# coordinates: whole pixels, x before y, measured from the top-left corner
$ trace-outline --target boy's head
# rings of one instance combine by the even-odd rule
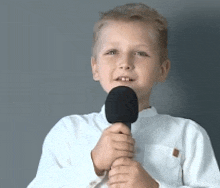
[[[114,8],[114,9],[104,13],[102,13],[101,19],[96,23],[94,27],[91,63],[94,80],[99,81],[103,88],[107,93],[116,86],[123,85],[130,87],[135,90],[139,100],[139,111],[149,106],[149,99],[152,87],[156,83],[165,81],[167,75],[170,67],[170,62],[168,58],[167,41],[167,24],[166,19],[159,15],[156,11],[141,3],[137,4],[133,3]],[[126,81],[120,80],[121,76],[129,77],[132,81]]]
[[[142,3],[130,3],[132,4],[127,4],[120,6],[115,7],[113,10],[110,10],[106,12],[100,12],[100,17],[99,21],[95,23],[93,30],[92,56],[96,59],[97,55],[97,48],[99,41],[99,37],[103,27],[105,27],[109,22],[110,21],[123,21],[126,23],[139,22],[143,25],[149,25],[153,26],[153,35],[155,35],[158,41],[157,40],[158,46],[160,51],[161,63],[165,60],[168,59],[168,51],[167,47],[168,43],[167,29],[168,23],[167,25],[167,20],[154,9],[153,9]]]

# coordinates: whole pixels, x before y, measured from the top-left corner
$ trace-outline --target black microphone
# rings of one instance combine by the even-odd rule
[[[133,89],[129,87],[123,86],[119,86],[114,88],[109,92],[109,93],[106,99],[105,104],[105,109],[106,117],[108,122],[111,123],[121,122],[127,125],[131,131],[131,123],[133,123],[137,120],[138,116],[138,101],[137,96]]]

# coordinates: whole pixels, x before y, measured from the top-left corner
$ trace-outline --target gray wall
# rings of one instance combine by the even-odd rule
[[[41,154],[44,138],[57,121],[65,116],[73,114],[82,114],[100,111],[107,95],[98,83],[93,81],[90,63],[93,23],[99,19],[98,11],[104,11],[123,4],[137,1],[114,0],[103,2],[103,0],[90,1],[50,0],[0,0],[0,121],[0,187],[21,188],[26,187],[35,177]],[[169,25],[169,55],[172,65],[168,79],[165,83],[156,87],[152,95],[151,104],[157,108],[158,112],[192,119],[204,127],[210,136],[218,164],[220,160],[220,150],[218,146],[220,139],[219,134],[220,126],[220,99],[219,95],[220,87],[219,77],[220,67],[219,63],[220,55],[219,51],[220,37],[220,1],[203,1],[187,0],[183,1],[163,0],[149,0],[144,2],[156,9],[167,18]]]

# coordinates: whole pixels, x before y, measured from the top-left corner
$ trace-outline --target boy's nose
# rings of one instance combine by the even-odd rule
[[[125,64],[120,65],[120,69],[126,69],[124,70],[129,69],[133,69],[134,66],[129,64],[123,63]]]
[[[129,59],[130,60],[126,59],[123,59],[120,63],[119,61],[119,65],[120,69],[133,69],[134,67],[134,65],[133,60]]]

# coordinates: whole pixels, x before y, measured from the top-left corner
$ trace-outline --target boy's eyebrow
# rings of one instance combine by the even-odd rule
[[[143,46],[148,47],[148,45],[144,44],[137,44],[133,46]],[[117,45],[118,47],[119,43],[117,42],[108,43],[111,45]]]
[[[144,44],[139,44],[134,46],[144,46],[148,47],[148,45]]]

